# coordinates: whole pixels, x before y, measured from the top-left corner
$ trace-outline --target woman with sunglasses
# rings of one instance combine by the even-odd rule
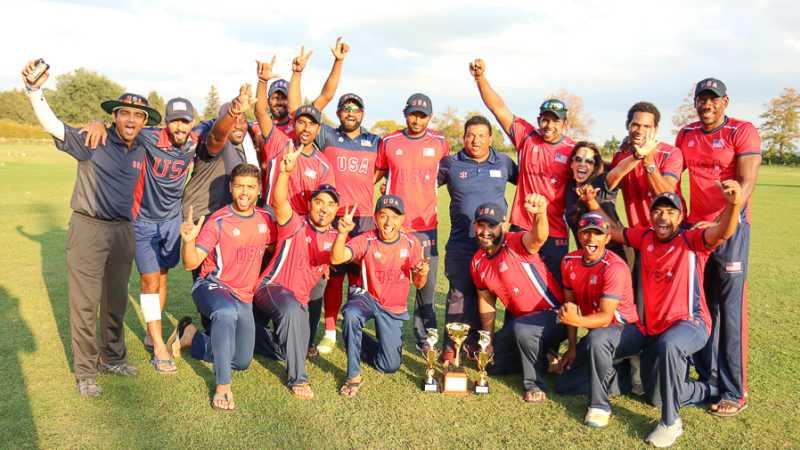
[[[598,146],[594,143],[586,141],[580,141],[574,145],[570,159],[570,178],[567,183],[565,194],[565,219],[571,230],[577,246],[581,246],[578,237],[578,221],[580,217],[591,209],[581,199],[581,192],[590,189],[594,191],[594,199],[610,219],[618,224],[620,220],[616,210],[616,197],[619,189],[608,189],[605,178],[605,164],[600,153]],[[606,247],[624,258],[626,257],[622,245],[611,243]]]

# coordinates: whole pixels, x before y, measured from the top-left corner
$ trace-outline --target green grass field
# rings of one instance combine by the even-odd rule
[[[365,367],[366,382],[356,399],[342,399],[336,391],[345,377],[346,358],[342,346],[307,365],[316,397],[310,402],[295,401],[285,387],[283,365],[257,356],[249,370],[233,374],[237,411],[219,414],[208,406],[214,378],[209,364],[190,359],[178,360],[179,372],[173,376],[158,376],[148,365],[149,356],[142,344],[144,324],[138,305],[131,301],[126,318],[126,335],[131,362],[142,370],[135,380],[103,375],[98,379],[105,391],[100,399],[79,398],[72,373],[64,247],[76,163],[47,144],[4,144],[0,146],[0,231],[5,249],[0,255],[0,365],[3,389],[0,399],[0,448],[175,448],[179,447],[246,448],[644,448],[643,439],[659,418],[658,410],[633,397],[614,398],[612,425],[600,431],[582,426],[586,399],[551,395],[545,406],[523,404],[520,375],[491,379],[493,392],[485,397],[450,398],[421,392],[419,385],[425,367],[406,329],[403,365],[398,373],[385,376]],[[682,410],[686,433],[679,441],[680,448],[790,448],[799,446],[800,419],[793,409],[797,396],[797,376],[800,366],[795,344],[800,342],[800,311],[795,298],[800,272],[793,257],[800,252],[798,241],[791,237],[800,216],[800,170],[764,167],[755,193],[750,282],[750,408],[737,418],[717,419],[698,407]],[[172,272],[164,333],[169,333],[177,318],[186,314],[198,318],[189,294],[190,275],[179,268]],[[441,329],[446,282],[441,269],[437,301]],[[132,275],[129,298],[138,298],[138,276]],[[443,243],[450,225],[445,217],[439,227]],[[446,216],[447,193],[443,190],[439,211]]]

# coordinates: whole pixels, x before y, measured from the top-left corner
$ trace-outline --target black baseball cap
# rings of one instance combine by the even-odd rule
[[[495,226],[503,222],[506,212],[504,207],[496,203],[491,202],[487,202],[478,206],[474,214],[474,222],[482,221],[487,222]]]
[[[408,115],[414,112],[420,112],[428,116],[432,115],[432,103],[430,99],[427,95],[420,93],[415,93],[409,97],[407,101],[403,111],[404,115]]]
[[[338,103],[337,109],[340,109],[348,102],[356,103],[362,110],[364,107],[364,103],[362,98],[356,94],[352,93],[348,93],[343,95],[339,98]]]
[[[665,204],[678,210],[683,213],[683,204],[680,197],[676,193],[672,192],[665,192],[655,197],[651,203],[650,207],[651,209],[655,208],[659,204]]]
[[[561,119],[565,119],[567,116],[567,112],[568,110],[565,103],[558,99],[548,99],[543,102],[540,107],[540,115],[545,112],[550,112],[554,114]]]
[[[723,97],[727,95],[727,89],[725,84],[721,80],[714,78],[707,78],[697,83],[694,96],[697,97],[704,91],[709,91],[718,97]]]
[[[595,230],[607,235],[609,231],[609,225],[607,219],[601,214],[594,212],[587,212],[581,216],[578,222],[578,231],[581,232],[587,230]]]
[[[332,196],[337,203],[339,202],[339,194],[335,187],[332,185],[324,183],[319,185],[316,190],[313,191],[310,198],[313,199],[322,193],[326,193]]]
[[[131,108],[141,110],[147,114],[147,118],[146,125],[151,126],[158,125],[161,121],[161,114],[156,110],[150,106],[146,98],[140,95],[131,93],[124,93],[116,100],[108,100],[101,103],[101,108],[106,112],[111,114],[118,109],[125,108]]]
[[[271,97],[275,91],[281,92],[288,97],[288,82],[284,79],[279,79],[272,82],[268,90],[268,97]]]
[[[165,110],[165,122],[169,123],[175,120],[182,119],[188,121],[192,121],[194,118],[194,108],[191,102],[184,98],[177,97],[169,100],[166,105]]]
[[[296,110],[294,117],[295,122],[300,117],[304,115],[309,117],[313,120],[318,124],[322,123],[321,122],[321,112],[312,104],[308,104],[302,106]]]
[[[394,195],[390,195],[386,194],[379,197],[376,203],[375,211],[376,213],[382,209],[387,208],[392,209],[400,215],[404,215],[404,204],[403,200],[399,197]]]

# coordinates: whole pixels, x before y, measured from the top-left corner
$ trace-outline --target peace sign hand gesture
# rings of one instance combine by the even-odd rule
[[[337,61],[344,60],[349,53],[350,46],[346,42],[342,41],[342,37],[341,36],[337,38],[335,45],[331,49],[333,55]]]
[[[180,228],[180,232],[182,239],[185,243],[192,242],[196,239],[201,229],[205,219],[205,216],[201,216],[196,225],[193,220],[193,206],[190,205],[187,219],[182,223]]]
[[[297,164],[297,159],[300,154],[302,149],[301,147],[295,148],[293,141],[289,140],[287,144],[286,148],[283,154],[280,165],[280,171],[283,173],[290,174],[295,168]]]
[[[250,110],[254,102],[251,87],[249,83],[244,83],[240,88],[239,95],[232,100],[229,111],[231,115],[236,116],[243,114],[247,111]]]
[[[344,215],[339,219],[338,226],[338,232],[341,234],[348,234],[355,228],[355,224],[353,220],[357,207],[357,203],[350,209],[346,204]]]
[[[272,79],[278,78],[281,76],[272,72],[272,71],[276,61],[276,57],[274,54],[270,62],[256,60],[257,68],[257,74],[259,81],[266,82]]]
[[[412,272],[421,277],[426,276],[429,272],[430,267],[429,262],[429,258],[423,258],[415,265],[411,269]]]
[[[292,64],[292,72],[302,72],[311,56],[313,53],[313,49],[306,54],[304,51],[304,46],[301,45],[300,54],[293,59]]]

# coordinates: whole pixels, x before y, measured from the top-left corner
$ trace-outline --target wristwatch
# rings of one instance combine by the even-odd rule
[[[657,168],[656,165],[651,163],[645,166],[645,169],[648,174],[651,174],[655,172]]]

